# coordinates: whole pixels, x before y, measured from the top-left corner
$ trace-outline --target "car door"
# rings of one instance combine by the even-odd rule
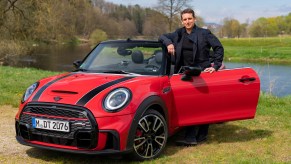
[[[181,81],[182,74],[174,74],[170,80],[174,101],[173,103],[175,108],[173,112],[177,118],[178,126],[185,126],[197,124],[221,122],[233,120],[246,119],[253,118],[255,115],[260,89],[260,81],[256,72],[250,68],[241,68],[237,69],[226,69],[211,73],[202,72],[200,76],[192,77],[192,80],[188,81]]]

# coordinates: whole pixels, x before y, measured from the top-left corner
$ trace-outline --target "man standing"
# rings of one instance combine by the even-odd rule
[[[194,10],[188,8],[181,12],[181,20],[184,27],[177,29],[175,32],[162,35],[159,37],[159,41],[166,45],[169,54],[174,55],[175,61],[175,66],[174,73],[177,73],[182,66],[192,66],[199,67],[206,72],[212,73],[216,71],[221,67],[223,59],[224,54],[224,50],[222,45],[218,39],[212,34],[210,30],[201,28],[196,25],[195,24],[196,19]],[[183,140],[176,141],[178,145],[197,145],[197,141],[198,142],[206,141],[208,132],[209,125],[203,125],[187,127],[185,137]],[[210,50],[212,47],[214,54],[214,58],[213,65],[211,65],[210,58]]]

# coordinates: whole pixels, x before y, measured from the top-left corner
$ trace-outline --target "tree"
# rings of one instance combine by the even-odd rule
[[[223,37],[233,38],[236,37],[240,37],[241,33],[241,26],[238,20],[230,18],[225,18],[223,22],[223,26],[222,26],[220,34],[224,35],[220,37]]]
[[[278,34],[279,34],[278,25],[276,23],[275,18],[267,18],[261,17],[253,22],[251,26],[249,28],[249,32],[251,36],[256,37],[263,37],[274,36]]]
[[[240,25],[240,37],[248,37],[248,33],[247,29],[248,25],[247,23],[244,23]]]
[[[291,13],[289,13],[285,18],[286,25],[286,29],[285,29],[284,33],[291,34]]]
[[[268,36],[276,36],[281,33],[280,32],[278,21],[280,19],[277,17],[270,17],[272,18],[267,18],[267,23],[268,27],[267,25]],[[283,24],[282,25],[283,27]]]
[[[196,20],[195,24],[196,24],[200,27],[206,26],[205,25],[205,23],[203,18],[199,16],[196,15]]]
[[[73,0],[75,1],[71,1],[71,3],[74,7],[73,8],[74,12],[72,16],[71,14],[71,19],[74,19],[76,34],[77,35],[83,37],[88,38],[90,34],[94,31],[103,20],[103,16],[99,7],[94,7],[95,4],[96,6],[97,1],[91,1],[92,4],[88,3],[88,0]]]
[[[263,26],[262,22],[260,22],[257,20],[255,21],[251,24],[249,28],[249,32],[250,36],[255,37],[259,37],[263,36]]]
[[[74,3],[72,3],[67,0],[60,1],[56,0],[48,0],[44,1],[44,0],[41,2],[37,2],[38,4],[37,9],[34,13],[34,17],[33,17],[35,25],[33,30],[34,32],[34,39],[42,41],[64,41],[69,40],[74,37],[75,31],[76,30],[75,26],[76,16],[74,8]],[[62,11],[67,11],[65,12]]]
[[[121,27],[120,32],[120,36],[126,38],[132,38],[132,37],[137,35],[138,32],[134,23],[134,22],[131,21],[127,19],[124,20],[119,22],[119,23]]]
[[[91,45],[95,45],[103,41],[108,39],[106,32],[102,31],[104,30],[97,29],[95,30],[94,30],[90,36],[90,41]]]
[[[143,35],[147,36],[148,37],[157,37],[166,31],[167,31],[167,22],[162,20],[166,20],[164,15],[161,13],[157,11],[149,9],[146,9],[146,18],[143,29]]]
[[[34,10],[34,0],[21,1],[15,0],[1,0],[0,3],[0,25],[1,37],[5,37],[8,39],[17,39],[26,40],[29,35],[29,31],[32,27],[33,24],[31,18],[32,14]]]
[[[157,8],[156,9],[162,13],[167,16],[168,23],[169,29],[169,31],[172,31],[174,19],[178,17],[179,17],[179,13],[181,12],[184,7],[188,7],[191,5],[187,4],[191,1],[189,0],[158,0],[158,4],[159,4]]]
[[[139,34],[142,34],[143,30],[143,25],[145,21],[145,16],[144,9],[143,11],[139,5],[135,5],[132,12],[132,18],[136,26],[136,28]]]

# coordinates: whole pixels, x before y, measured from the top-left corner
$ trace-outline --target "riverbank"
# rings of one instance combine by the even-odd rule
[[[224,60],[226,61],[255,62],[261,62],[273,64],[291,64],[291,36],[282,36],[281,37],[277,37],[255,38],[228,38],[220,39],[223,45],[225,50],[225,56]]]
[[[224,61],[235,62],[252,62],[257,63],[282,64],[286,64],[291,65],[291,36],[281,36],[279,37],[252,38],[226,38],[220,39],[223,45],[225,50],[225,54]],[[5,41],[0,41],[0,66],[3,61],[7,55],[13,56],[18,55],[26,55],[32,53],[35,49],[39,48],[38,46],[32,47],[34,46],[27,46],[30,44],[23,42]],[[69,44],[72,46],[77,46],[87,44],[88,40],[78,38],[73,42]],[[63,43],[59,45],[64,46]]]
[[[26,54],[27,54],[31,53],[31,49],[26,42],[19,41],[7,40],[0,40],[0,66],[1,64],[1,63],[5,58],[6,57],[10,55],[11,56]]]
[[[161,157],[150,162],[153,163],[190,163],[194,163],[291,163],[290,145],[291,141],[290,135],[291,133],[291,96],[280,98],[261,93],[257,110],[256,117],[250,120],[237,121],[211,125],[209,132],[209,139],[203,144],[193,147],[181,147],[175,146],[175,136],[171,137],[166,147],[165,151]],[[112,157],[89,156],[83,155],[73,155],[68,153],[64,153],[60,156],[58,152],[33,148],[21,145],[16,142],[15,138],[14,121],[14,117],[18,109],[17,108],[23,93],[28,86],[41,78],[53,75],[60,73],[29,68],[22,68],[4,67],[0,66],[0,87],[1,91],[0,98],[0,134],[0,163],[21,163],[24,161],[28,163],[112,163],[115,162],[128,163],[127,159],[116,159],[116,156]]]
[[[35,50],[39,48],[40,47],[59,46],[69,46],[73,47],[86,45],[89,44],[89,40],[84,38],[79,38],[75,37],[75,38],[67,42],[59,42],[51,40],[51,41],[44,42],[38,43],[30,41],[7,40],[0,40],[0,65],[8,58],[12,58],[16,56],[24,56],[33,54]]]

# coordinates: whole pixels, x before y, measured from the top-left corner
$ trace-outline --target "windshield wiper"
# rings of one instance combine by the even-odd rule
[[[110,71],[105,71],[102,73],[108,73],[121,74],[126,74],[135,75],[139,75],[139,74],[128,72],[121,70],[112,70]]]

